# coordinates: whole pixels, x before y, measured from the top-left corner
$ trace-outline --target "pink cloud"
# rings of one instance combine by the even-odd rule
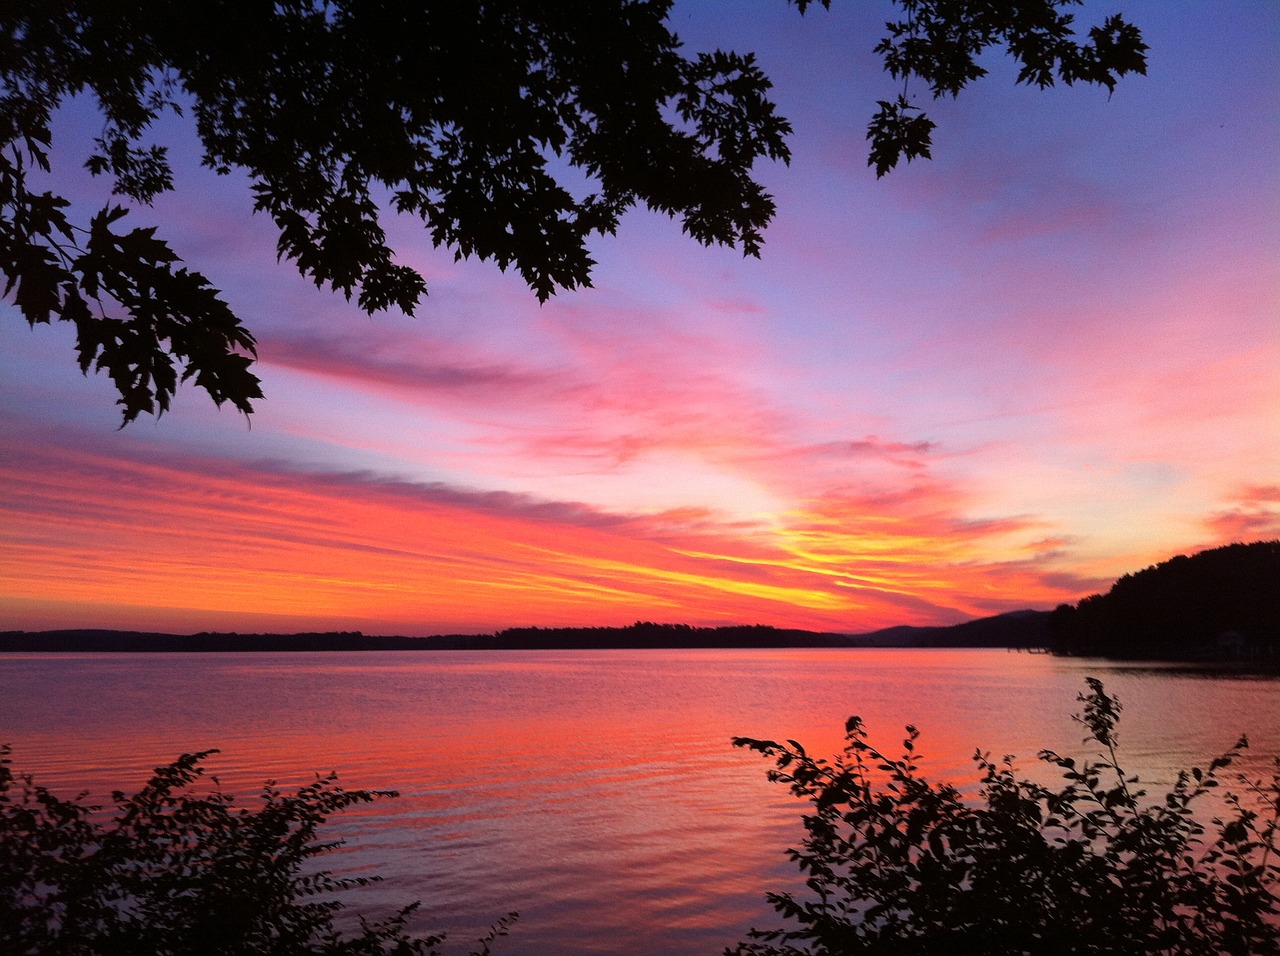
[[[531,623],[624,623],[638,615],[697,623],[738,621],[859,631],[894,623],[952,621],[988,607],[1017,607],[1059,596],[1036,578],[1045,568],[990,558],[991,541],[1026,535],[1036,524],[1028,519],[970,521],[953,510],[963,497],[946,485],[921,483],[895,495],[820,498],[773,530],[695,508],[652,515],[612,513],[578,503],[393,479],[371,473],[312,472],[286,466],[240,464],[171,451],[140,456],[125,443],[53,448],[27,438],[9,446],[18,454],[3,465],[3,480],[17,492],[0,505],[5,537],[4,598],[11,606],[100,606],[111,621],[133,613],[152,624],[168,607],[181,622],[204,612],[212,627],[253,614],[362,622],[363,630],[417,632],[466,623],[472,630]],[[1047,553],[1045,544],[1024,543],[1022,561]]]
[[[1280,485],[1245,485],[1229,497],[1230,506],[1207,517],[1203,522],[1214,536],[1211,544],[1207,546],[1280,538]]]
[[[296,333],[287,335],[275,334],[260,339],[259,352],[262,361],[313,374],[326,376],[351,385],[383,389],[404,398],[443,396],[482,404],[520,401],[522,397],[556,392],[562,388],[553,372],[518,366],[479,355],[469,357],[455,344],[397,338],[371,347],[369,336],[305,335]],[[434,358],[435,354],[449,357],[450,361]],[[403,330],[393,330],[392,335],[401,336]],[[432,358],[419,358],[424,353]]]

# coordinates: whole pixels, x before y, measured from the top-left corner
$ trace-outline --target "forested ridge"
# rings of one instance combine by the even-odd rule
[[[1107,594],[1093,594],[1075,605],[1061,604],[1050,617],[1053,650],[1059,653],[1145,659],[1277,661],[1280,654],[1280,539],[1227,545],[1187,556],[1181,555],[1118,579]]]
[[[205,632],[189,635],[97,629],[69,629],[46,631],[0,631],[0,652],[84,653],[213,652],[285,651],[289,652],[387,650],[405,651],[690,648],[886,647],[1043,647],[1047,641],[1047,611],[1022,610],[947,626],[899,626],[861,634],[821,632],[756,624],[711,627],[641,621],[622,627],[516,627],[485,634],[447,634],[424,637],[366,635],[358,631],[289,634]]]

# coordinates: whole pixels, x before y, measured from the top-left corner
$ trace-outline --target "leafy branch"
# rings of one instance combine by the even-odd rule
[[[246,415],[252,411],[252,401],[262,396],[259,379],[249,371],[255,352],[255,339],[204,276],[180,266],[175,252],[148,227],[120,233],[112,228],[128,213],[121,205],[105,207],[93,217],[87,229],[73,225],[67,216],[68,201],[49,192],[34,195],[26,190],[24,157],[16,147],[0,154],[0,269],[7,278],[3,291],[32,326],[56,319],[71,322],[76,328],[76,348],[81,372],[106,370],[117,388],[125,425],[144,412],[160,414],[166,411],[180,381],[194,380],[219,405],[228,400]],[[47,169],[46,139],[34,138],[26,141],[28,159]]]
[[[111,180],[111,194],[144,205],[175,186],[167,148],[145,140],[163,111],[189,117],[202,144],[202,164],[220,175],[241,169],[251,182],[255,210],[269,215],[279,232],[276,252],[319,286],[336,290],[370,314],[395,307],[411,315],[428,289],[424,276],[395,257],[381,219],[389,212],[417,217],[435,246],[515,270],[542,303],[558,290],[591,285],[593,237],[615,233],[624,213],[637,204],[680,220],[683,231],[702,245],[725,244],[757,257],[776,203],[753,175],[757,159],[788,160],[790,126],[770,98],[771,83],[751,55],[719,50],[686,55],[669,22],[670,4],[570,0],[533,4],[460,2],[370,3],[345,0],[264,4],[229,17],[220,5],[116,4],[11,0],[0,6],[0,268],[19,311],[32,326],[56,318],[75,323],[80,368],[106,370],[120,394],[124,422],[168,409],[178,381],[189,380],[247,414],[262,391],[250,369],[255,341],[204,276],[175,266],[179,258],[151,229],[112,233],[123,207],[109,204],[74,234],[89,237],[74,251],[63,197],[27,191],[22,148],[47,172],[51,117],[72,96],[93,97],[104,122],[85,167]],[[1145,46],[1137,29],[1115,15],[1077,41],[1066,0],[897,0],[906,19],[890,21],[876,50],[905,92],[881,102],[868,128],[869,162],[881,176],[899,162],[929,156],[934,122],[905,94],[906,79],[918,76],[936,96],[952,95],[985,72],[976,59],[990,46],[1003,46],[1023,66],[1018,82],[1115,85],[1118,76],[1145,71]],[[790,0],[804,13],[813,0]]]

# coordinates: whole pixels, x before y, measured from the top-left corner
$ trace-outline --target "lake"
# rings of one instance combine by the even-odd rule
[[[1019,755],[1021,767],[1050,781],[1033,756],[1043,747],[1084,756],[1083,729],[1070,720],[1086,675],[1100,677],[1125,706],[1119,733],[1123,763],[1154,790],[1183,767],[1202,766],[1248,731],[1252,743],[1242,769],[1261,776],[1280,747],[1280,678],[1167,665],[1133,665],[992,650],[821,649],[152,655],[0,655],[0,741],[13,744],[13,767],[66,796],[87,788],[100,802],[114,789],[137,790],[153,767],[185,752],[220,747],[206,766],[245,805],[268,777],[292,787],[334,769],[348,788],[397,788],[403,796],[341,814],[327,832],[348,842],[326,861],[334,869],[378,872],[386,882],[351,892],[350,904],[379,915],[415,898],[424,902],[417,931],[447,930],[450,951],[464,952],[495,918],[517,909],[521,918],[495,951],[512,956],[546,953],[709,954],[734,943],[752,926],[777,926],[763,893],[799,884],[783,851],[800,840],[799,807],[782,787],[765,781],[766,760],[729,745],[733,735],[800,740],[811,753],[834,753],[849,715],[864,717],[873,742],[895,753],[905,723],[917,724],[928,773],[959,784],[972,784],[974,748]]]

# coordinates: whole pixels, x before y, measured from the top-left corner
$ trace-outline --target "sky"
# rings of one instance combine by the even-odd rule
[[[70,327],[29,327],[9,302],[0,303],[0,630],[98,627],[172,631],[358,630],[374,634],[474,633],[515,626],[754,623],[855,633],[898,624],[945,624],[1022,608],[1050,608],[1107,588],[1118,575],[1218,544],[1280,537],[1280,7],[1271,0],[1088,2],[1077,16],[1087,26],[1119,11],[1140,26],[1150,46],[1148,74],[1106,90],[1018,88],[1007,57],[988,57],[991,73],[954,100],[933,103],[934,154],[877,180],[866,164],[865,127],[876,102],[899,92],[872,53],[888,4],[839,2],[801,17],[781,0],[677,3],[672,23],[689,48],[754,50],[793,129],[791,163],[755,167],[778,205],[759,260],[697,245],[672,220],[642,209],[627,214],[616,236],[594,240],[594,286],[539,302],[516,275],[433,248],[419,221],[395,221],[389,229],[402,260],[423,272],[430,292],[415,314],[366,314],[276,260],[272,223],[252,213],[246,178],[199,169],[190,129],[172,126],[178,189],[130,218],[159,229],[189,266],[206,274],[257,337],[265,397],[250,420],[183,387],[170,413],[123,428],[109,380],[77,371]],[[95,121],[77,101],[55,127],[53,186],[91,211],[106,202],[108,185],[80,171]]]

